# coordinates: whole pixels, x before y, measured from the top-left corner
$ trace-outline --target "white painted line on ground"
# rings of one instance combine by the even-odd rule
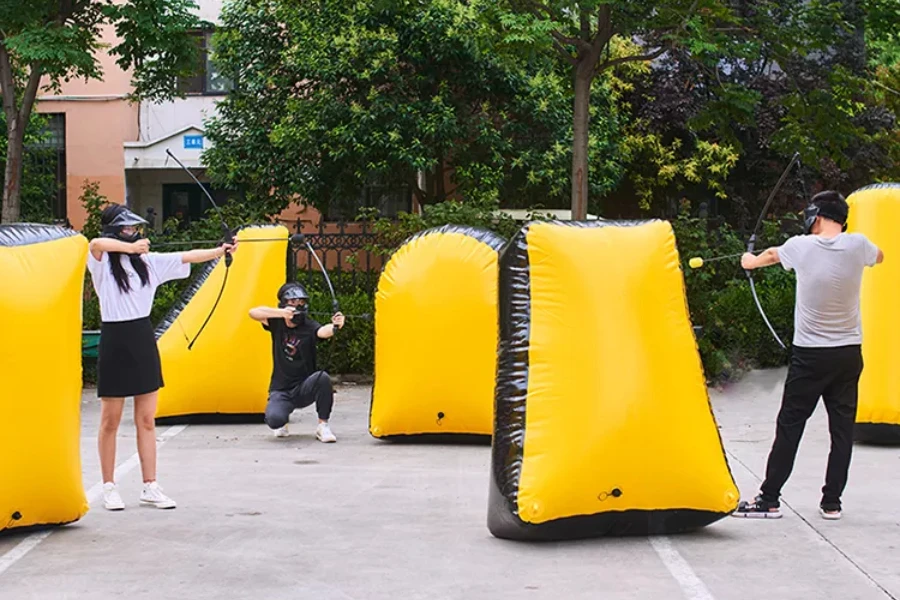
[[[682,589],[687,600],[714,600],[713,596],[683,557],[667,537],[651,537],[650,542],[664,564]]]
[[[53,533],[54,529],[50,529],[30,534],[14,547],[0,558],[0,576],[25,556]],[[140,464],[139,456],[136,452],[114,470],[114,478],[118,480]],[[186,425],[172,426],[160,435],[157,444],[157,450],[167,441],[184,430]],[[88,503],[91,504],[102,496],[103,481],[100,481],[90,488],[86,494]]]
[[[48,530],[30,535],[0,558],[0,575],[17,562],[52,533],[52,531]]]
[[[797,510],[782,498],[781,502],[802,521],[827,544],[831,547],[864,576],[877,588],[886,596],[892,600],[897,600],[897,597],[889,591],[878,581],[872,576],[859,564],[816,527]],[[762,478],[758,475],[745,463],[736,455],[732,452],[728,451],[727,453],[758,481],[762,483]]]

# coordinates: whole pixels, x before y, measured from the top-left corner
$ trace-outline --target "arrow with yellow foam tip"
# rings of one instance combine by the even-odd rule
[[[736,254],[726,255],[705,259],[698,257],[694,257],[689,260],[689,264],[690,268],[695,269],[703,267],[705,263],[728,259],[739,258],[745,253],[738,253]]]

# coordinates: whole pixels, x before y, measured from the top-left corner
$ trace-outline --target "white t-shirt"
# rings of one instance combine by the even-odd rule
[[[99,300],[102,322],[113,322],[133,320],[149,316],[151,311],[156,289],[160,285],[171,280],[187,278],[190,274],[190,263],[182,263],[182,253],[158,253],[150,252],[139,256],[148,265],[149,285],[143,286],[139,276],[131,264],[130,256],[124,254],[119,257],[122,265],[129,278],[131,292],[123,293],[118,286],[112,273],[110,265],[110,255],[104,251],[99,262],[89,251],[87,265]]]
[[[795,236],[777,250],[783,269],[796,271],[797,283],[795,310],[794,345],[800,347],[834,347],[862,344],[860,304],[861,283],[864,269],[876,265],[879,249],[861,233],[842,233],[829,239],[816,235]]]

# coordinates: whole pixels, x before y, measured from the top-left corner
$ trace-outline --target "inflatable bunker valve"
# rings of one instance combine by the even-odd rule
[[[887,183],[864,187],[851,194],[847,200],[850,206],[847,233],[862,233],[885,253],[883,264],[864,269],[860,296],[860,306],[863,342],[862,347],[864,367],[859,383],[855,435],[857,441],[878,444],[900,444],[900,370],[896,367],[900,351],[900,267],[900,239],[896,232],[896,225],[900,220],[900,183]]]
[[[672,228],[666,221],[531,222],[518,232],[501,254],[500,270],[500,342],[487,526],[495,537],[525,540],[555,540],[605,536],[670,534],[701,528],[734,512],[740,496],[728,465],[711,406],[687,307],[683,278]]]
[[[504,239],[485,229],[449,225],[420,232],[405,241],[389,258],[380,277],[375,298],[375,343],[374,380],[369,418],[369,432],[376,439],[489,443],[493,425],[493,402],[498,334],[497,297],[499,252],[505,243]]]
[[[82,480],[80,445],[80,417],[82,382],[81,346],[82,308],[88,246],[87,240],[75,231],[54,226],[35,224],[0,224],[0,378],[0,530],[72,523],[84,516],[89,508]]]
[[[271,336],[247,314],[252,307],[262,305],[277,306],[276,292],[286,279],[289,236],[288,229],[280,225],[260,225],[240,229],[236,236],[239,246],[229,269],[221,258],[205,264],[179,301],[157,327],[156,334],[165,386],[160,389],[156,416],[158,420],[216,421],[223,418],[261,421],[265,411],[272,366]],[[215,305],[214,312],[192,347],[188,347]],[[276,241],[240,244],[252,239]]]

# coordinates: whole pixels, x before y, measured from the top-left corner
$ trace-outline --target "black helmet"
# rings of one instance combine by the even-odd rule
[[[304,287],[300,283],[294,282],[289,282],[283,285],[282,285],[278,292],[279,306],[283,308],[287,306],[287,301],[292,300],[301,299],[309,301],[309,297]]]
[[[136,227],[142,227],[148,224],[148,222],[124,206],[119,204],[111,204],[104,209],[101,215],[102,235],[105,237],[112,237],[123,241],[130,242],[136,241],[142,237],[140,233],[129,236],[123,236],[122,229],[129,226]]]
[[[281,286],[278,292],[279,307],[283,308],[287,307],[287,301],[300,299],[307,301],[299,307],[295,307],[296,311],[292,320],[297,325],[302,324],[307,314],[309,309],[308,305],[309,297],[305,289],[300,283],[294,282],[289,282]]]

